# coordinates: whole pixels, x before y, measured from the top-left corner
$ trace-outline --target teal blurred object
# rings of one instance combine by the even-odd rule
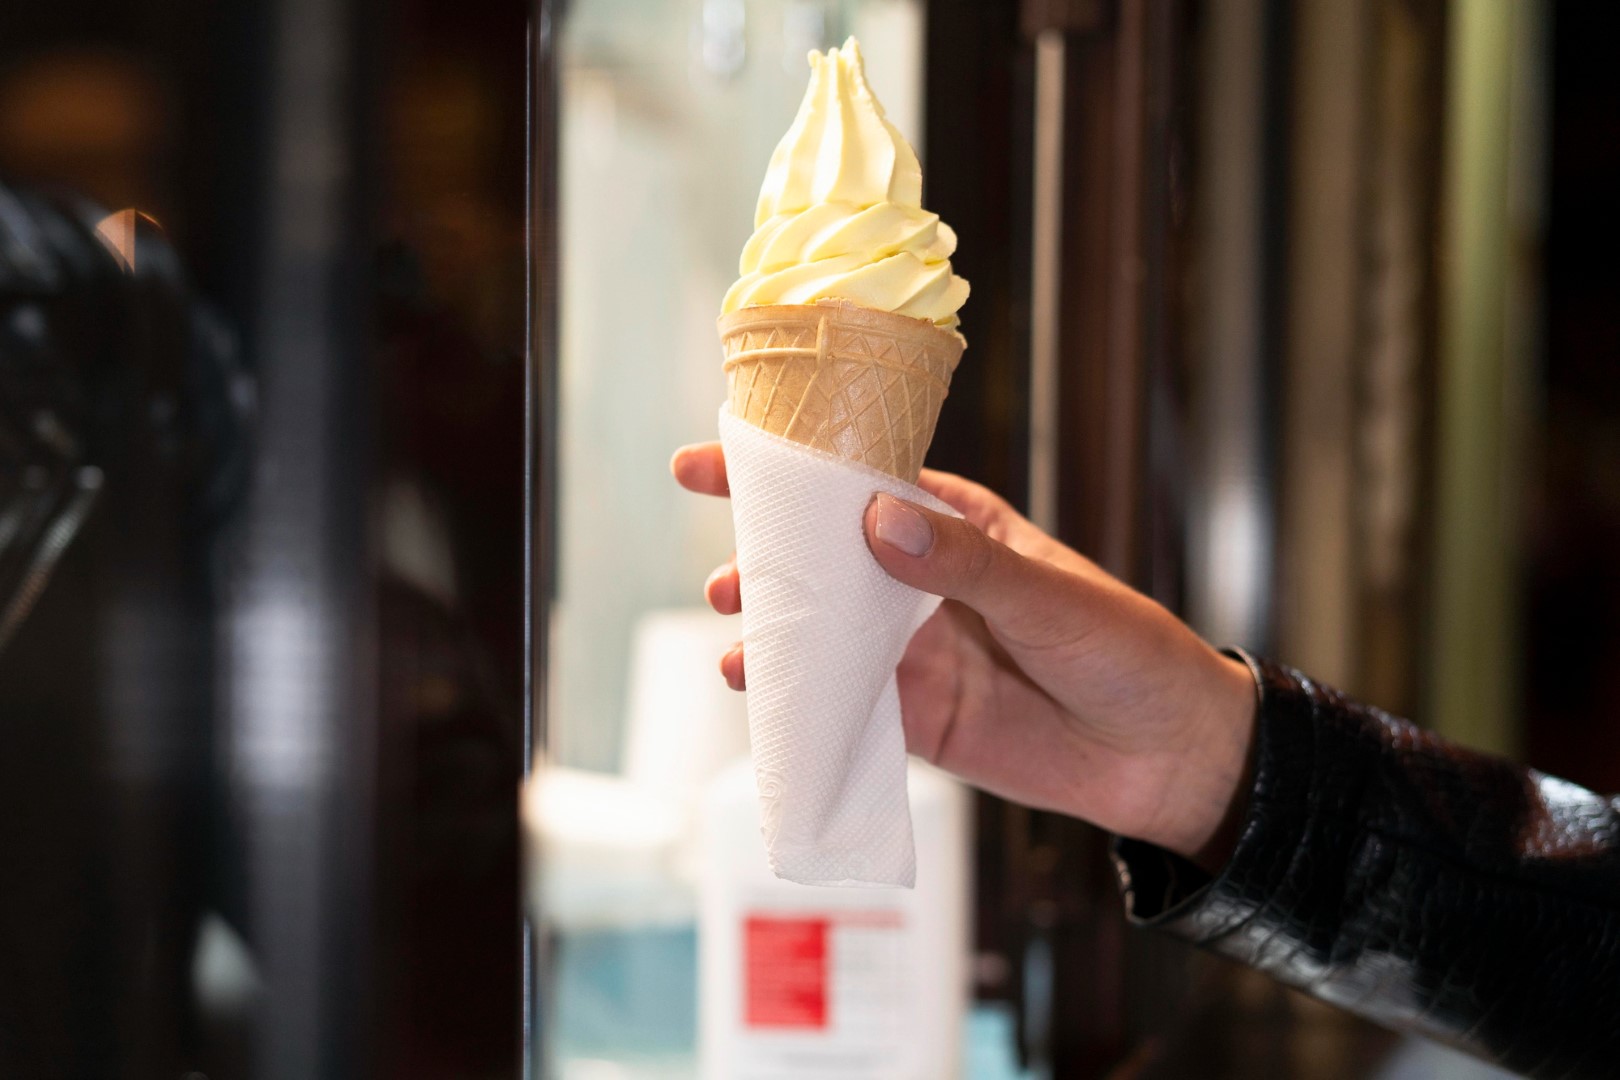
[[[556,935],[554,952],[555,1056],[562,1077],[569,1076],[571,1062],[602,1061],[683,1064],[690,1070],[695,1052],[697,957],[696,928],[676,925],[633,929],[574,930]]]
[[[968,1080],[1033,1080],[1034,1073],[1020,1067],[1016,1059],[1016,1032],[1014,1011],[1008,1003],[978,1003],[969,1013],[965,1030],[964,1064],[963,1075]]]

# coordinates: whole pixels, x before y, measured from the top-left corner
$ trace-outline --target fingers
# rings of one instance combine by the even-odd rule
[[[740,585],[735,553],[731,558],[711,573],[704,586],[704,594],[707,601],[717,612],[723,615],[739,614],[741,610]]]
[[[729,497],[729,486],[723,452],[718,441],[680,447],[673,455],[670,464],[671,473],[682,486],[695,493]],[[704,586],[704,597],[718,613],[725,615],[737,614],[741,611],[740,587],[735,554],[710,575]],[[733,690],[745,690],[743,647],[739,641],[721,657],[719,667],[722,675]]]
[[[741,691],[746,690],[743,653],[743,644],[738,642],[722,656],[719,667],[722,675],[732,690]]]
[[[719,496],[729,496],[729,487],[721,445],[718,441],[684,446],[675,452],[670,463],[671,472],[677,481],[684,487],[696,493]]]
[[[1085,602],[1095,587],[1083,577],[1039,559],[1025,557],[967,521],[948,516],[881,493],[868,504],[863,523],[873,557],[893,577],[916,588],[962,602],[980,613],[1002,641],[1034,650],[1068,643],[1086,635],[1096,624],[1096,614]]]
[[[697,493],[721,496],[730,495],[722,447],[717,441],[680,447],[673,456],[670,465],[672,474],[682,486]],[[704,596],[720,614],[735,614],[741,611],[740,593],[735,555],[714,571],[705,583]]]
[[[705,596],[712,607],[722,615],[738,614],[741,609],[739,580],[734,553],[733,557],[713,572],[705,585]],[[719,668],[731,689],[740,691],[746,689],[742,658],[743,646],[739,641],[721,657]]]
[[[992,532],[993,526],[1016,514],[1011,505],[990,489],[956,474],[923,468],[916,484],[963,514],[966,519],[986,532]]]
[[[989,488],[954,474],[924,468],[917,485],[955,509],[969,522],[989,536],[1027,557],[1052,563],[1062,569],[1085,576],[1098,573],[1095,565],[1030,522],[1004,499]]]

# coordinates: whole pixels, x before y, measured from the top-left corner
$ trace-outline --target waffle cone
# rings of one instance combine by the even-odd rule
[[[746,307],[720,317],[718,325],[724,352],[731,414],[767,432],[871,466],[911,484],[916,481],[954,371],[965,345],[961,335],[928,322],[839,301],[824,301],[814,304]]]

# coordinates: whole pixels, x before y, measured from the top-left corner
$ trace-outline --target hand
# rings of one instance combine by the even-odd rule
[[[1038,529],[992,491],[952,474],[924,469],[918,485],[962,513],[960,520],[881,494],[865,510],[864,528],[872,555],[891,577],[947,600],[915,634],[897,670],[908,750],[991,792],[1019,803],[1081,817],[1113,832],[1157,843],[1214,872],[1234,847],[1247,787],[1256,697],[1247,667],[1218,653],[1169,612]],[[672,472],[683,486],[698,493],[728,495],[724,458],[718,442],[684,447],[672,459]],[[735,556],[711,575],[704,589],[709,602],[724,615],[741,611]],[[734,688],[743,689],[745,660],[740,643],[722,658],[721,671]]]

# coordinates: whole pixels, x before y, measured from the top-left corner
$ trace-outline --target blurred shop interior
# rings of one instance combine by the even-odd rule
[[[712,438],[724,387],[714,320],[746,237],[764,165],[803,93],[806,52],[859,36],[875,91],[924,162],[924,203],[957,229],[968,342],[928,462],[983,482],[1218,643],[1242,644],[1455,738],[1606,792],[1620,791],[1620,269],[1620,85],[1609,5],[1489,0],[152,0],[60,0],[0,10],[0,718],[11,739],[0,759],[0,1075],[603,1079],[739,1075],[1355,1080],[1506,1075],[1438,1047],[1389,1034],[1184,947],[1125,927],[1104,836],[1080,823],[1006,804],[920,768],[912,775],[922,871],[916,892],[813,890],[774,881],[757,849],[744,705],[715,670],[740,629],[701,605],[702,581],[732,549],[727,506],[679,491],[666,467],[676,445]]]

